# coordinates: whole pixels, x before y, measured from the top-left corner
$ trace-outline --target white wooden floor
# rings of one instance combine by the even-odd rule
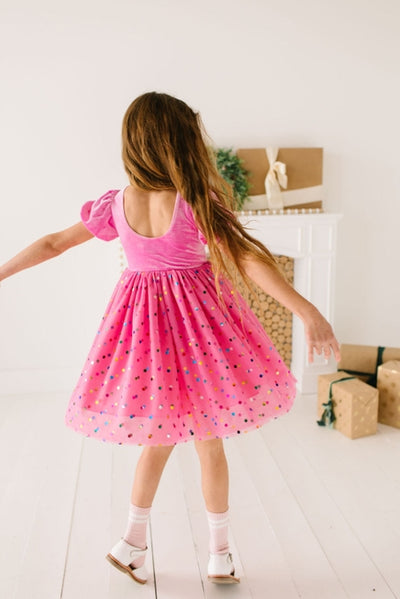
[[[150,550],[147,563],[153,574],[146,586],[139,586],[109,565],[103,557],[124,532],[132,476],[139,452],[138,448],[112,446],[81,438],[64,427],[63,419],[67,396],[31,395],[0,398],[0,499],[1,511],[0,598],[8,599],[126,599],[131,597],[169,599],[211,599],[227,597],[249,599],[343,599],[386,599],[400,597],[400,431],[380,424],[377,436],[351,441],[334,430],[319,428],[315,422],[315,397],[299,398],[290,414],[268,425],[260,432],[250,433],[225,443],[231,472],[231,512],[232,548],[238,572],[242,578],[241,585],[219,587],[208,583],[206,577],[208,531],[200,489],[197,459],[191,444],[176,448],[167,467],[152,513],[150,531]]]

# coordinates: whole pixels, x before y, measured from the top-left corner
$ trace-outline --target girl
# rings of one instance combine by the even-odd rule
[[[109,562],[141,584],[145,582],[146,524],[161,475],[174,444],[193,440],[200,459],[203,492],[210,528],[209,579],[218,583],[238,583],[228,544],[228,471],[222,439],[262,426],[267,421],[289,411],[295,396],[295,381],[252,312],[233,286],[227,271],[235,267],[248,285],[251,280],[303,320],[311,359],[314,351],[329,357],[331,350],[339,360],[339,347],[331,328],[318,310],[299,294],[283,278],[270,252],[247,232],[234,216],[232,192],[217,172],[205,143],[199,116],[183,102],[168,95],[153,92],[142,95],[129,106],[123,121],[123,160],[130,184],[123,190],[110,190],[97,200],[83,205],[80,223],[60,232],[43,237],[0,267],[0,280],[59,254],[96,236],[105,241],[120,237],[129,265],[116,286],[66,413],[66,425],[84,435],[119,444],[131,443],[144,446],[134,477],[126,535],[108,553]],[[207,243],[210,259],[204,254]]]

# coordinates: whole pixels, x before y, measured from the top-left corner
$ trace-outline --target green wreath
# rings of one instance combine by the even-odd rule
[[[213,150],[215,155],[217,168],[220,174],[233,188],[233,193],[236,203],[235,210],[241,210],[245,201],[248,197],[249,188],[248,171],[242,166],[242,161],[234,152],[232,148],[216,148]]]

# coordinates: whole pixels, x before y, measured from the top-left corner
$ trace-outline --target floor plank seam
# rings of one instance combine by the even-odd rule
[[[301,512],[308,527],[313,537],[317,542],[321,550],[333,572],[342,590],[346,597],[349,597],[336,570],[332,565],[319,539],[316,535],[314,529],[311,525],[309,520],[304,511],[301,504],[295,494],[287,479],[287,478],[274,454],[271,450],[267,443],[267,441],[261,431],[256,431],[261,439],[264,446],[270,457],[273,461],[293,501],[297,506]],[[293,575],[288,560],[287,562],[291,580],[299,597],[302,597],[302,592],[297,583]],[[285,548],[280,541],[272,521],[271,520],[271,525],[278,543],[282,552],[286,559],[286,553]],[[291,433],[291,436],[293,440],[295,439]]]
[[[180,457],[178,454],[177,459],[177,465],[180,479],[182,487],[186,510],[186,515],[188,519],[190,530],[194,548],[196,559],[196,563],[200,579],[203,596],[206,597],[206,591],[204,582],[201,570],[200,558],[198,550],[198,545],[195,538],[195,531],[193,526],[191,517],[192,511],[190,508],[185,484],[183,468],[181,466]]]
[[[279,538],[279,536],[268,513],[266,512],[262,498],[257,484],[255,482],[254,487],[256,494],[256,500],[259,505],[262,512],[266,520],[268,525],[273,533],[276,542],[280,549],[281,553],[285,558],[288,573],[289,573],[291,583],[292,583],[295,590],[299,599],[302,597],[301,592],[292,573],[291,569],[287,560],[284,548]],[[244,468],[246,468],[246,459],[241,450],[240,445],[236,444],[238,452]],[[240,561],[243,565],[243,559],[240,551],[240,547],[237,543],[237,549],[239,556]],[[273,457],[268,447],[266,446],[267,451],[268,451],[273,459]],[[251,589],[249,584],[249,593],[253,596]],[[259,431],[254,431],[254,434],[259,434]],[[232,535],[234,532],[232,529]],[[253,598],[256,599],[261,599],[259,598]]]
[[[374,559],[370,554],[368,550],[349,520],[343,512],[340,506],[332,495],[325,483],[320,477],[318,473],[303,450],[296,436],[291,433],[292,441],[298,448],[313,473],[318,479],[319,483],[323,486],[324,490],[338,511],[360,546],[365,553],[369,560],[383,580],[392,594],[394,599],[398,599],[390,584]],[[300,509],[313,535],[332,570],[335,574],[347,597],[349,596],[345,588],[342,583],[340,576],[326,552],[319,538],[318,530],[315,530],[297,498],[294,493],[287,477],[283,471],[269,446],[264,434],[260,433],[266,447],[277,466],[287,486]]]
[[[82,439],[81,444],[77,474],[76,479],[75,489],[72,506],[69,531],[67,542],[67,546],[65,556],[65,560],[62,581],[60,592],[60,599],[63,599],[65,581],[68,565],[70,548],[70,544],[73,526],[75,513],[79,482],[81,473],[81,468],[83,459],[84,443],[84,439]]]
[[[329,490],[327,486],[320,476],[303,449],[302,445],[299,442],[297,436],[292,434],[292,437],[304,458],[307,462],[313,472],[318,477],[319,483],[323,486],[325,491],[341,515],[344,521],[351,531],[360,546],[380,576],[387,586],[387,587],[392,594],[394,599],[400,599],[393,589],[391,585],[371,554],[360,537],[357,532],[353,527],[350,520],[346,516],[342,509]],[[318,541],[320,540],[316,537]]]
[[[330,559],[319,537],[318,531],[314,529],[300,502],[296,496],[292,487],[287,477],[281,467],[273,452],[270,448],[267,441],[266,436],[260,433],[264,443],[271,456],[274,461],[292,496],[299,508],[314,538],[318,544],[329,565],[336,577],[337,581],[340,585],[346,597],[349,597],[346,589],[343,584],[339,574]],[[349,524],[346,518],[328,490],[324,482],[320,478],[314,468],[305,454],[301,452],[302,456],[306,461],[310,468],[317,478],[345,521],[347,525]],[[291,442],[297,446],[300,451],[301,448],[296,437],[290,432]],[[351,526],[350,527],[352,532],[357,539],[360,545],[365,549],[357,535]],[[369,555],[367,551],[366,553],[374,565],[374,562]]]
[[[155,599],[158,599],[157,578],[156,569],[156,565],[154,553],[154,542],[151,517],[150,515],[148,524],[150,540],[151,550],[152,566],[153,564],[152,571],[153,575],[154,591],[154,595]]]

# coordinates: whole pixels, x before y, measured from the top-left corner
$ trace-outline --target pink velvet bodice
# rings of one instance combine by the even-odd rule
[[[88,230],[97,237],[104,240],[111,240],[119,237],[126,255],[129,269],[135,271],[145,271],[171,269],[185,269],[199,266],[206,262],[205,249],[206,240],[196,225],[190,205],[177,193],[172,219],[169,227],[166,233],[159,237],[146,237],[135,232],[128,223],[125,216],[123,201],[123,190],[111,190],[95,201],[90,201],[84,204],[81,211],[82,221]]]

